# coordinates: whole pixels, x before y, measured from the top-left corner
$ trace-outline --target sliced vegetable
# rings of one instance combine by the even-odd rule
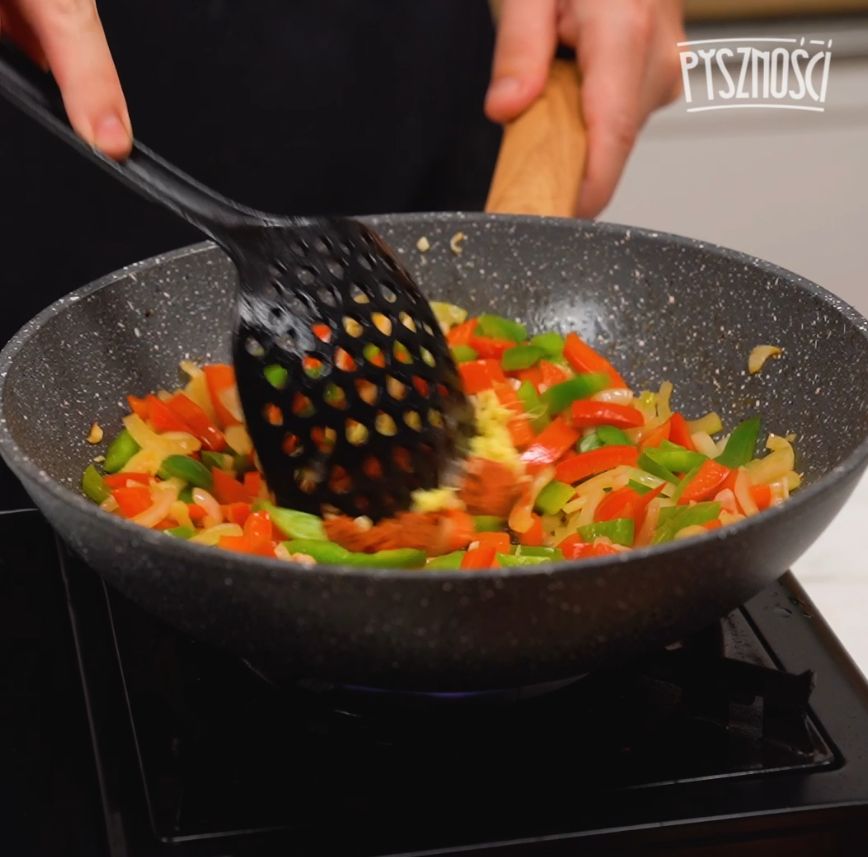
[[[605,445],[599,436],[598,432],[594,431],[584,437],[579,441],[578,448],[579,452],[588,452],[600,448]],[[624,439],[624,445],[630,442],[629,441],[625,434]]]
[[[525,325],[500,316],[489,314],[483,314],[478,317],[477,332],[482,336],[515,342],[522,342],[527,339],[527,330]]]
[[[457,569],[461,567],[461,564],[466,552],[462,550],[458,550],[447,554],[435,557],[427,561],[425,568],[434,569]]]
[[[222,470],[230,471],[235,469],[235,458],[231,455],[223,453],[219,453],[205,450],[201,454],[201,461],[207,468],[216,467]]]
[[[558,547],[542,546],[531,546],[521,545],[516,548],[514,556],[533,556],[546,557],[552,561],[556,561],[564,559],[563,553]]]
[[[605,374],[597,373],[584,373],[556,384],[545,391],[542,395],[542,399],[551,414],[559,414],[577,400],[586,398],[606,388],[610,383],[609,379]]]
[[[517,395],[523,406],[526,413],[530,419],[533,430],[538,433],[544,430],[550,422],[546,406],[533,383],[529,381],[522,381],[517,391]]]
[[[518,537],[520,545],[528,547],[538,547],[544,544],[544,535],[541,516],[531,512],[531,525],[526,531],[518,533]]]
[[[651,544],[659,544],[672,541],[679,532],[687,527],[704,525],[718,518],[721,510],[721,504],[717,502],[705,502],[690,506],[679,507],[666,515],[661,514],[661,518]]]
[[[183,393],[178,393],[169,400],[168,405],[189,427],[191,432],[200,440],[205,447],[214,451],[219,451],[225,448],[226,442],[224,435],[212,422],[204,410]]]
[[[588,543],[584,541],[580,535],[577,533],[567,537],[561,542],[559,546],[567,560],[601,557],[610,555],[614,555],[618,553],[617,549],[610,545],[603,543]]]
[[[213,478],[211,472],[201,463],[192,458],[181,455],[168,456],[162,463],[161,468],[170,477],[179,478],[188,484],[211,491],[213,484]]]
[[[561,511],[565,504],[572,498],[575,493],[573,486],[556,480],[549,483],[542,489],[537,497],[535,505],[536,510],[542,514],[547,515],[553,515]]]
[[[290,554],[301,554],[312,557],[316,562],[326,564],[340,564],[346,561],[352,552],[335,543],[327,540],[298,538],[282,542]]]
[[[183,526],[168,528],[166,531],[171,536],[185,540],[192,538],[197,532],[193,527]]]
[[[85,495],[94,502],[98,504],[102,503],[110,497],[111,493],[102,476],[92,463],[84,471],[81,484],[82,489]]]
[[[602,445],[627,446],[632,444],[629,438],[620,428],[609,425],[601,425],[596,430],[596,434],[599,440]]]
[[[506,553],[497,553],[495,557],[498,565],[504,567],[517,567],[537,565],[553,561],[550,556],[513,555]]]
[[[447,342],[450,346],[463,345],[469,345],[471,339],[475,332],[478,322],[476,318],[471,318],[466,321],[452,327],[447,334]]]
[[[635,536],[635,521],[631,518],[619,518],[611,520],[603,521],[580,527],[578,531],[582,538],[587,542],[593,542],[596,538],[606,537],[613,543],[628,547],[632,546]]]
[[[493,547],[489,546],[484,546],[468,550],[462,559],[460,568],[469,570],[476,569],[480,569],[492,567],[495,559],[495,551]]]
[[[670,435],[669,439],[674,443],[690,451],[696,451],[689,425],[681,413],[676,412],[672,414],[671,420]]]
[[[523,461],[529,466],[540,466],[554,463],[569,449],[573,447],[579,438],[579,432],[567,423],[562,417],[558,417],[537,436],[535,440],[521,456]]]
[[[260,501],[256,504],[256,508],[267,512],[273,524],[289,539],[327,540],[321,517],[309,513],[282,508],[265,501]]]
[[[216,467],[212,467],[211,471],[212,481],[212,489],[215,497],[220,504],[229,504],[249,501],[249,496],[243,485],[232,475]]]
[[[506,371],[514,371],[526,369],[536,364],[546,354],[543,350],[537,347],[530,345],[516,345],[505,351],[501,360],[501,366]]]
[[[703,501],[712,499],[721,489],[732,472],[714,460],[705,460],[685,476],[678,488],[673,498],[677,503],[683,505],[693,502]]]
[[[149,509],[152,504],[151,490],[144,486],[117,488],[112,493],[121,514],[127,518],[134,518]]]
[[[680,479],[666,467],[658,457],[658,450],[651,449],[644,451],[638,460],[638,464],[639,468],[659,478],[677,485]]]
[[[574,402],[571,407],[572,424],[578,428],[593,427],[603,425],[624,428],[641,427],[645,422],[644,416],[637,408],[612,403],[582,400]]]
[[[685,473],[700,465],[707,460],[705,456],[678,446],[668,441],[663,441],[659,447],[645,450],[645,454],[652,458],[672,473]]]
[[[638,449],[633,446],[607,446],[595,450],[570,456],[558,465],[556,469],[556,477],[559,481],[574,484],[582,480],[621,465],[635,466],[639,457]]]
[[[233,366],[226,364],[211,364],[203,367],[209,393],[213,408],[219,422],[224,428],[233,425],[243,423],[243,415],[236,385],[235,371]]]
[[[508,533],[504,532],[483,532],[477,534],[475,538],[478,547],[490,547],[496,552],[509,552],[510,548],[510,538]]]
[[[761,418],[753,417],[742,422],[734,429],[727,443],[723,453],[715,459],[721,464],[732,469],[744,466],[753,459],[761,427]]]
[[[123,429],[110,444],[106,453],[106,457],[103,466],[106,472],[111,473],[115,473],[121,470],[127,463],[141,448],[132,437],[127,429]]]
[[[496,382],[503,382],[507,379],[498,361],[491,359],[483,359],[460,363],[458,367],[462,380],[465,392],[469,395],[476,394],[485,390],[491,389]]]
[[[461,363],[470,361],[477,360],[479,356],[477,351],[469,345],[459,345],[451,346],[451,351],[453,358],[457,363]]]
[[[473,516],[474,527],[476,532],[495,532],[504,530],[506,526],[506,519],[497,516],[485,515]]]
[[[563,355],[565,343],[564,337],[559,334],[552,332],[546,332],[533,336],[530,340],[530,345],[542,350],[546,356],[552,359],[560,359]]]
[[[586,343],[575,333],[569,333],[565,339],[564,355],[571,367],[578,373],[602,373],[606,375],[608,380],[607,386],[618,388],[626,388],[627,384],[611,363]]]

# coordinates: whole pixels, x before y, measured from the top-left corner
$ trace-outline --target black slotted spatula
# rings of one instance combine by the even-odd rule
[[[359,221],[346,218],[281,218],[241,206],[206,188],[137,142],[127,160],[116,162],[90,147],[69,127],[55,83],[4,44],[0,48],[0,91],[9,101],[134,190],[183,217],[217,243],[233,261],[240,277],[232,354],[246,422],[269,485],[282,505],[314,512],[330,509],[378,519],[408,507],[413,489],[434,487],[462,450],[473,428],[472,410],[465,397],[451,354],[429,304],[380,236]]]

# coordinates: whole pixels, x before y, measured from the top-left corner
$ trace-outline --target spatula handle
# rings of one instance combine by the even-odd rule
[[[230,231],[254,218],[260,223],[265,215],[242,207],[202,185],[141,144],[135,142],[130,156],[120,163],[92,147],[73,130],[68,121],[59,92],[50,75],[42,71],[7,44],[0,43],[0,94],[71,147],[150,200],[163,205],[182,217],[220,243]]]
[[[586,136],[581,114],[580,82],[574,61],[558,59],[553,63],[547,84],[541,96],[519,117],[506,125],[486,206],[488,213],[530,214],[569,217],[575,216],[586,157]]]

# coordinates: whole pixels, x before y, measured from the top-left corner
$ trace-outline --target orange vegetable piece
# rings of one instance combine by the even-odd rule
[[[127,399],[131,411],[144,420],[148,420],[148,412],[147,399],[129,395]]]
[[[478,542],[480,547],[490,547],[494,549],[495,553],[509,553],[510,549],[510,540],[509,535],[505,532],[482,532],[476,534],[474,540]]]
[[[476,336],[475,335],[470,338],[468,345],[476,351],[480,358],[486,358],[500,361],[506,351],[510,348],[514,347],[516,343],[510,340],[501,340],[490,337]]]
[[[245,503],[249,502],[249,496],[243,485],[231,475],[213,466],[211,470],[213,481],[213,493],[217,500],[222,505],[226,505],[236,503]]]
[[[226,364],[211,364],[203,367],[211,401],[218,420],[223,428],[233,425],[240,424],[239,420],[228,410],[221,400],[221,395],[226,391],[236,386],[236,379],[234,367]]]
[[[751,491],[754,501],[759,509],[763,510],[767,508],[771,505],[772,497],[771,489],[769,485],[761,484],[763,485],[755,485],[751,487]]]
[[[609,425],[621,428],[632,428],[644,425],[644,416],[638,409],[628,406],[585,399],[573,402],[571,409],[572,423],[577,428],[585,428],[603,425]]]
[[[580,338],[577,333],[569,333],[565,339],[564,357],[576,373],[604,373],[610,378],[612,388],[627,388],[627,384],[611,363]]]
[[[572,376],[563,367],[546,360],[541,360],[538,364],[540,379],[538,385],[538,391],[542,392],[550,387],[567,380]]]
[[[672,414],[670,435],[669,439],[674,443],[686,448],[691,451],[696,451],[686,420],[681,413],[677,412]]]
[[[214,451],[220,451],[225,448],[226,442],[222,433],[211,421],[204,410],[183,393],[178,393],[169,400],[168,407],[188,425],[189,429],[203,444],[208,449]]]
[[[570,456],[558,465],[556,469],[556,478],[560,481],[573,484],[621,465],[635,466],[638,462],[639,450],[633,446],[608,446]]]
[[[536,437],[534,441],[525,451],[521,457],[527,466],[532,468],[539,467],[554,463],[569,449],[573,447],[580,437],[580,433],[567,422],[563,415],[555,419]]]
[[[172,409],[155,395],[149,395],[146,400],[146,404],[149,420],[155,431],[159,432],[176,431],[194,433],[191,427]]]
[[[469,345],[478,323],[478,319],[472,318],[464,322],[451,328],[446,336],[447,342],[450,346],[461,345]]]
[[[698,502],[712,499],[722,489],[724,484],[730,476],[730,469],[723,466],[714,461],[709,459],[702,464],[699,470],[683,491],[678,501],[679,505],[685,505],[694,501]]]
[[[191,504],[187,504],[187,510],[192,522],[197,522],[203,520],[207,515],[206,510],[201,506],[192,502]]]
[[[243,479],[243,485],[244,489],[252,500],[258,499],[263,491],[263,481],[262,476],[259,471],[253,470],[244,474]]]
[[[232,503],[222,506],[222,510],[225,518],[228,522],[243,526],[245,522],[251,513],[252,509],[251,504],[244,502]]]
[[[140,514],[149,508],[152,504],[150,489],[143,486],[136,486],[134,487],[124,487],[118,488],[111,492],[118,505],[121,515],[127,518],[132,518]]]
[[[469,395],[475,394],[492,388],[496,382],[503,382],[507,379],[498,361],[489,359],[462,362],[458,366],[465,392]]]
[[[659,447],[664,441],[670,439],[671,427],[672,422],[671,418],[652,431],[640,442],[640,447],[643,449]]]
[[[491,545],[477,547],[476,549],[468,550],[462,560],[460,567],[461,569],[474,570],[493,567],[495,556],[495,550]]]
[[[529,445],[534,440],[534,432],[523,405],[516,392],[509,382],[496,382],[493,388],[500,402],[516,415],[510,419],[507,427],[512,441],[516,448],[521,449]]]
[[[518,534],[519,543],[524,546],[542,546],[544,542],[544,536],[541,516],[535,513],[531,513],[533,522],[530,528],[526,532]]]
[[[103,478],[105,485],[111,490],[128,487],[128,483],[131,482],[143,485],[149,485],[152,477],[148,474],[143,473],[121,472],[113,474],[106,474]]]

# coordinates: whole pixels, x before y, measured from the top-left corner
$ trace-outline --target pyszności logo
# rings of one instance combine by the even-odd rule
[[[684,98],[689,112],[744,108],[772,108],[823,112],[827,92],[832,42],[818,39],[757,37],[753,38],[721,38],[679,42]]]

